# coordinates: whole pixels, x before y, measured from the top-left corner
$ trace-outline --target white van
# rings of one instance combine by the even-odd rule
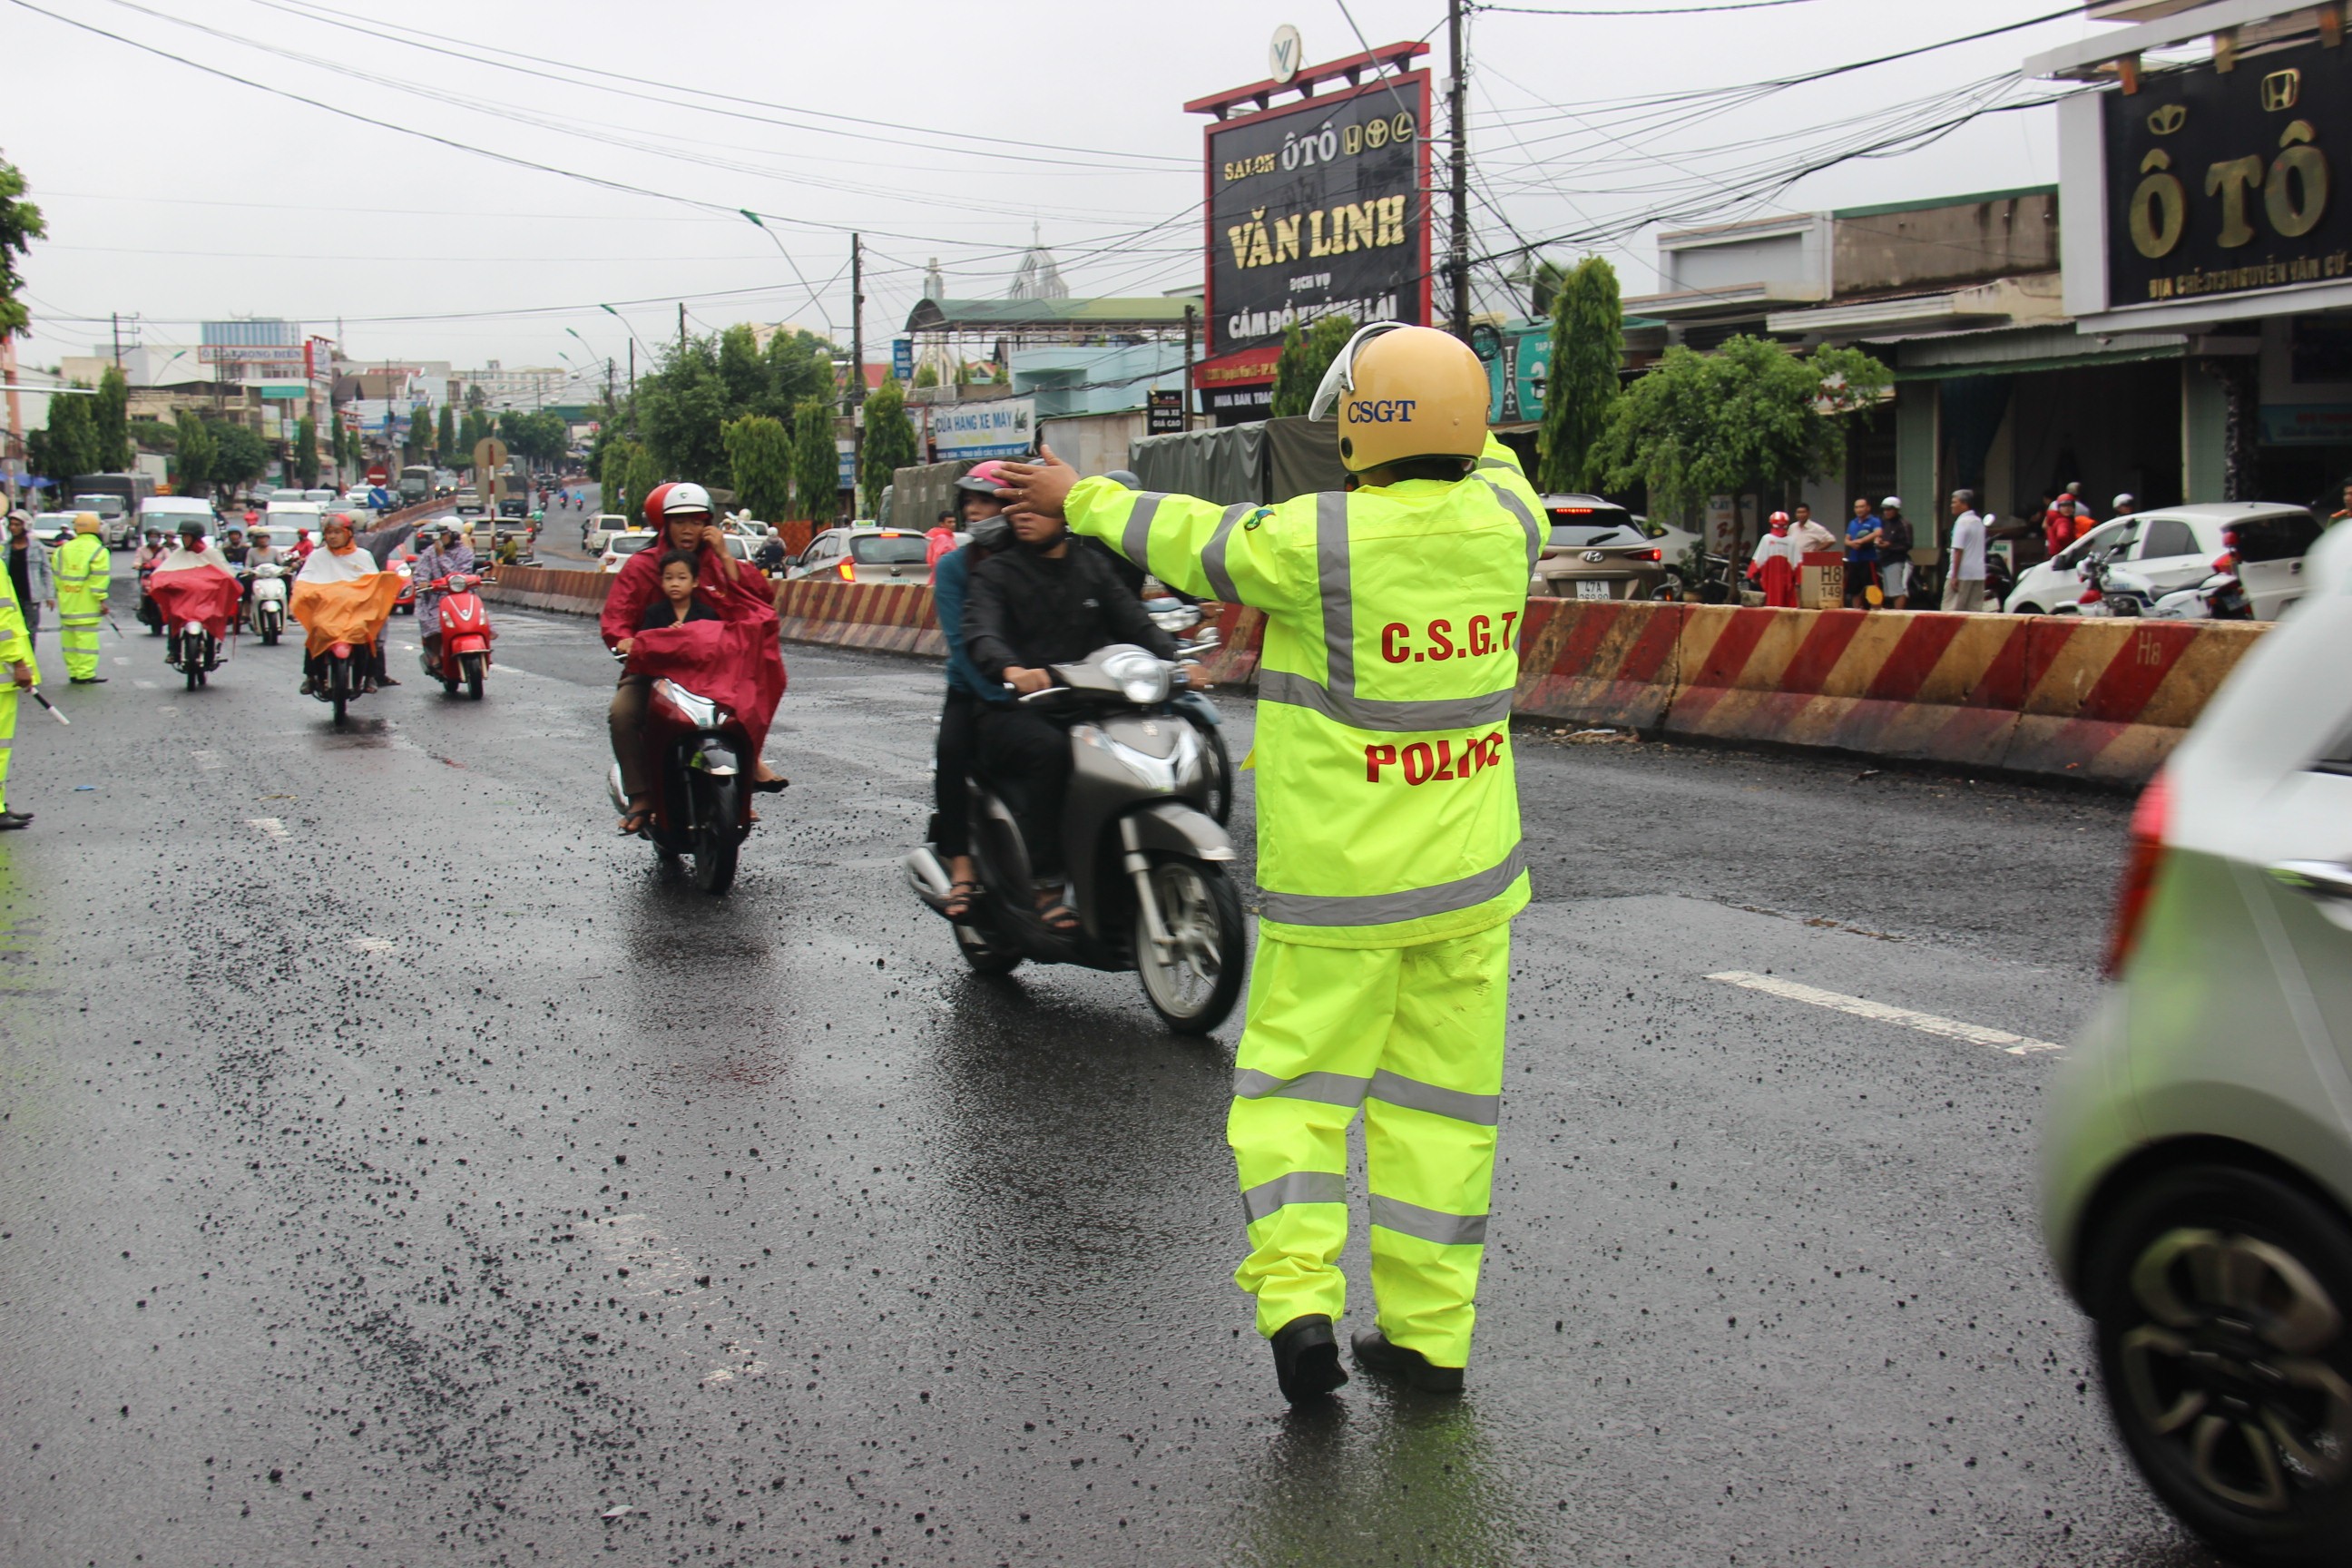
[[[175,538],[181,523],[191,517],[203,523],[208,536],[218,532],[217,514],[210,502],[195,498],[173,496],[147,498],[140,503],[137,529],[140,541],[143,541],[147,529],[159,529],[168,542]]]

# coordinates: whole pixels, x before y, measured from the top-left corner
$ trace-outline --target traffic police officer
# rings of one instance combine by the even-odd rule
[[[39,680],[34,649],[11,579],[0,571],[0,667],[5,667],[13,683],[0,685],[0,831],[23,829],[32,819],[32,814],[9,811],[5,805],[5,787],[12,751],[19,689],[31,689]],[[33,548],[41,548],[36,539]]]
[[[1508,721],[1518,668],[1514,644],[1541,540],[1541,505],[1513,457],[1487,434],[1488,379],[1469,348],[1433,329],[1378,323],[1355,334],[1318,390],[1316,416],[1334,411],[1349,488],[1265,507],[1133,491],[1057,463],[1006,466],[1014,508],[1065,512],[1074,531],[1100,538],[1171,586],[1265,613],[1255,748],[1262,922],[1227,1131],[1239,1169],[1250,1250],[1234,1279],[1254,1296],[1284,1394],[1295,1404],[1325,1395],[1346,1381],[1332,1328],[1345,1307],[1347,1130],[1364,1114],[1376,1326],[1352,1338],[1359,1367],[1432,1392],[1458,1391],[1468,1354],[1488,1218],[1503,1065],[1511,919],[1528,900]]]
[[[61,647],[71,684],[100,684],[107,679],[99,675],[100,625],[110,584],[110,555],[100,533],[100,520],[92,513],[77,515],[74,537],[59,548],[53,571],[59,616]]]

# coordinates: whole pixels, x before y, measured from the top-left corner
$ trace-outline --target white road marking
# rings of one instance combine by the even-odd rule
[[[379,953],[390,952],[395,951],[395,943],[385,939],[362,937],[349,940],[346,945],[355,952]]]
[[[135,689],[144,690],[153,690],[159,689],[159,684],[152,680],[134,679],[132,683]]]
[[[192,752],[192,757],[200,768],[215,769],[223,766],[216,753],[211,751],[199,749]]]
[[[1888,1023],[1997,1049],[2017,1056],[2063,1049],[2060,1045],[1984,1026],[1963,1022],[1765,975],[1735,971],[1714,973],[1706,978],[1874,1020]]]
[[[111,659],[116,666],[129,666],[132,661],[128,656],[116,656]]]
[[[287,841],[292,837],[280,819],[276,817],[247,818],[248,826],[254,826],[275,840]]]

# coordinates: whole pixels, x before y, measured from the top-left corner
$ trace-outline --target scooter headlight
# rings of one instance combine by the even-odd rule
[[[1146,652],[1137,649],[1112,654],[1104,660],[1103,673],[1117,683],[1122,694],[1131,702],[1145,705],[1164,701],[1171,692],[1172,667]]]

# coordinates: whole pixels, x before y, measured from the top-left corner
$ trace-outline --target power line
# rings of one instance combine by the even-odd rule
[[[1465,7],[1472,11],[1601,18],[1617,17],[1676,16],[1715,12],[1746,11],[1811,3],[1811,0],[1727,0],[1676,8],[1601,9],[1486,4],[1475,0]]]

